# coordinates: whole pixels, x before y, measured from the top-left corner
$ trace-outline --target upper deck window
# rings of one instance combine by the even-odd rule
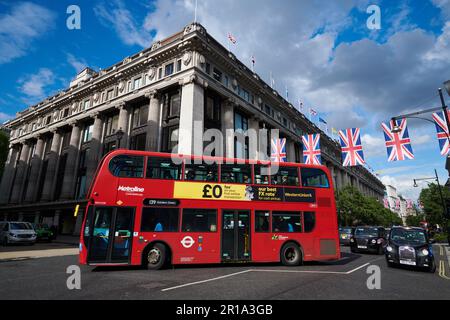
[[[147,171],[146,178],[151,179],[174,180],[180,180],[181,176],[181,163],[180,165],[173,163],[172,159],[170,158],[149,157],[147,163]]]
[[[314,168],[302,168],[301,170],[302,186],[307,187],[329,188],[330,186],[328,178],[324,171],[320,169]]]
[[[293,186],[298,186],[299,182],[298,171],[296,167],[280,167],[279,166],[277,174],[272,175],[272,184],[276,185]],[[275,170],[272,167],[271,171]]]
[[[186,164],[185,169],[185,180],[190,181],[199,181],[214,182],[218,182],[218,166],[215,164],[211,165],[203,164],[198,165],[196,164]]]
[[[115,157],[110,161],[109,165],[109,169],[112,174],[117,177],[134,178],[143,178],[144,166],[144,157],[140,156],[120,155]]]
[[[234,183],[247,184],[251,183],[251,166],[243,164],[244,165],[229,165],[225,164],[221,166],[221,181],[225,183]]]

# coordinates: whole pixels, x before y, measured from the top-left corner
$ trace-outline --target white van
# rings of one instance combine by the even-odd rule
[[[3,245],[6,246],[9,244],[18,243],[24,243],[33,245],[36,241],[37,235],[31,224],[27,222],[9,222],[0,222],[0,240]]]

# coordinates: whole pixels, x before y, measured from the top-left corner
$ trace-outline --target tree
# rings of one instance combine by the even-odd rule
[[[419,199],[423,205],[423,210],[426,220],[430,225],[434,225],[438,224],[441,225],[445,225],[444,209],[437,184],[432,183],[426,188],[422,189]],[[445,203],[446,202],[450,201],[450,192],[446,187],[441,187],[441,188]]]
[[[356,189],[351,186],[347,186],[335,192],[336,194],[336,201],[338,213],[339,224],[347,226],[358,225],[377,225],[388,226],[402,224],[400,217],[396,214],[387,209],[379,202],[373,198],[365,196]]]
[[[4,131],[0,130],[0,181],[3,174],[4,169],[7,158],[8,151],[9,147],[9,138],[7,134]]]

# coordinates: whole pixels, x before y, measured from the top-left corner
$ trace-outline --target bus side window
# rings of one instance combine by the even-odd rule
[[[251,182],[251,166],[244,164],[234,164],[236,165],[223,164],[221,167],[221,182],[225,183],[229,183],[250,184]]]
[[[147,163],[147,169],[146,178],[149,179],[174,180],[181,180],[181,164],[177,164],[173,163],[171,158],[149,157]]]
[[[309,233],[313,231],[314,230],[316,221],[315,216],[315,212],[305,212],[303,213],[304,217],[304,232]]]
[[[255,232],[267,233],[270,232],[270,224],[269,226],[270,220],[270,212],[268,211],[256,211],[255,214]]]
[[[142,212],[141,225],[141,232],[178,232],[179,209],[175,208],[143,208]]]
[[[184,209],[182,219],[182,232],[217,232],[217,210],[211,209]]]
[[[218,182],[218,168],[217,164],[208,165],[206,164],[185,164],[185,180],[190,181],[197,181],[214,182]]]
[[[299,180],[297,167],[280,167],[276,168],[278,169],[276,173],[270,177],[272,177],[272,184],[275,185],[294,186],[298,186],[299,184]],[[273,173],[274,169],[272,166],[271,173],[272,171]]]
[[[272,232],[276,232],[295,233],[302,232],[301,220],[301,216],[299,212],[292,212],[276,211],[272,211]]]
[[[254,170],[255,184],[268,185],[269,183],[269,168],[268,166],[258,165],[254,165]]]
[[[326,176],[325,172],[320,169],[316,168],[301,168],[301,174],[302,186],[307,187],[329,188],[330,186],[327,175]]]
[[[115,157],[110,161],[109,165],[109,169],[112,174],[117,177],[132,178],[143,178],[144,166],[144,158],[141,156],[120,155]]]

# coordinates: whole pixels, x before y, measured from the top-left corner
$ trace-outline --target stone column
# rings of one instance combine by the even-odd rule
[[[222,124],[223,136],[225,137],[224,142],[225,143],[224,148],[224,153],[225,157],[230,158],[234,158],[234,104],[230,101],[224,103],[222,114]]]
[[[119,113],[118,125],[118,129],[121,129],[124,133],[122,138],[118,147],[126,149],[128,148],[129,130],[129,113],[125,103],[120,103],[116,108],[120,110]]]
[[[338,188],[337,182],[336,180],[335,173],[333,165],[329,164],[331,165],[327,168],[330,170],[330,174],[332,178],[332,182],[335,190],[339,189]]]
[[[287,161],[290,162],[295,162],[295,142],[292,140],[288,138],[287,137],[286,143]]]
[[[47,172],[46,173],[41,200],[41,202],[45,202],[53,200],[52,189],[54,183],[56,175],[56,170],[57,164],[60,148],[61,138],[61,134],[54,130],[50,153],[48,156]]]
[[[22,145],[22,149],[20,153],[20,157],[19,162],[17,165],[16,176],[14,180],[14,185],[12,186],[11,201],[9,202],[16,204],[20,202],[21,198],[21,191],[23,187],[23,183],[25,178],[28,163],[27,163],[29,156],[30,146],[26,142]]]
[[[61,199],[65,200],[69,200],[74,198],[75,190],[75,186],[77,171],[76,165],[79,151],[81,132],[81,128],[80,124],[76,123],[72,123],[72,130],[69,144],[69,148],[68,152],[65,172],[61,195]]]
[[[160,98],[156,91],[153,91],[145,95],[150,99],[147,125],[146,144],[146,148],[148,151],[152,151],[156,152],[160,151],[158,144],[158,138],[160,134]]]
[[[253,117],[249,119],[249,125],[248,123],[249,128],[248,132],[249,142],[249,159],[254,160],[259,160],[259,119]]]
[[[9,200],[10,195],[12,186],[11,185],[15,170],[18,156],[19,156],[19,152],[16,146],[10,146],[7,160],[5,166],[1,182],[0,189],[0,204],[7,204]]]
[[[195,155],[203,155],[203,133],[204,127],[203,123],[204,119],[204,88],[198,84],[195,76],[191,77],[187,83],[185,82],[182,88],[180,117],[178,154]]]
[[[38,137],[36,144],[35,152],[30,162],[31,167],[27,191],[25,197],[25,202],[34,202],[36,194],[38,185],[38,179],[42,161],[42,157],[44,149],[44,145],[45,143],[42,137]]]
[[[86,185],[87,188],[89,188],[94,176],[101,154],[101,140],[103,125],[103,121],[100,115],[95,113],[94,117],[95,117],[93,129],[92,139],[90,142],[89,152],[87,162]]]

